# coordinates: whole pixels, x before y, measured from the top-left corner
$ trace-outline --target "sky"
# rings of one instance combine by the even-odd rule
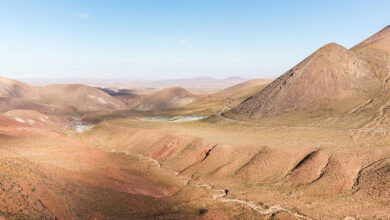
[[[292,1],[218,0],[92,0],[45,0],[0,0],[0,75],[13,78],[115,78],[138,79],[169,79],[208,76],[219,78],[238,76],[253,78],[274,78],[282,74],[323,45],[334,42],[349,48],[390,24],[390,0],[329,0],[325,1],[299,0]]]

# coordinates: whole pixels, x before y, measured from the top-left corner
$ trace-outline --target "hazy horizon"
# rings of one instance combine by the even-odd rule
[[[198,1],[194,2],[176,1],[119,1],[111,2],[79,1],[22,1],[0,1],[0,27],[2,31],[0,38],[0,75],[16,79],[37,78],[96,78],[109,79],[120,78],[141,80],[194,78],[204,76],[208,76],[220,79],[235,76],[250,78],[275,78],[280,75],[323,45],[332,41],[349,48],[375,33],[389,24],[390,14],[386,10],[390,4],[386,1],[345,1],[310,2],[306,1],[283,2],[283,8],[278,3],[262,1]]]
[[[203,79],[226,80],[237,78],[248,80],[253,79],[253,77],[244,77],[240,75],[234,75],[223,77],[216,77],[203,75],[199,75],[201,76],[175,78],[175,77],[170,78],[168,77],[158,78],[158,77],[151,79],[145,79],[128,76],[118,77],[103,76],[99,77],[88,77],[78,76],[80,77],[74,76],[75,77],[69,76],[70,77],[65,76],[43,77],[6,77],[22,81],[46,81],[44,80],[50,81],[61,80],[78,81],[87,80],[85,81],[92,80],[119,80],[146,81],[175,81],[186,80]],[[274,79],[272,78],[266,78],[269,79]]]

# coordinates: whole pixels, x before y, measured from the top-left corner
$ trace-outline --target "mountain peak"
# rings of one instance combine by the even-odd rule
[[[319,49],[319,50],[324,49],[335,49],[348,50],[343,46],[334,42],[329,42],[331,43],[326,44]]]
[[[331,42],[327,44],[322,47],[322,48],[335,47],[342,47],[342,46],[334,42]]]
[[[370,77],[372,73],[369,65],[358,57],[355,53],[336,43],[329,43],[319,49],[300,63],[275,80],[265,88],[261,90],[250,99],[245,101],[232,110],[234,114],[239,114],[244,117],[260,118],[270,116],[289,111],[308,108],[312,106],[326,103],[330,100],[335,101],[339,101],[349,99],[360,101],[360,91],[363,94],[371,90],[371,85],[380,85],[380,81],[374,77]],[[370,82],[365,87],[360,85],[362,77],[366,77]],[[359,89],[359,93],[355,91]]]

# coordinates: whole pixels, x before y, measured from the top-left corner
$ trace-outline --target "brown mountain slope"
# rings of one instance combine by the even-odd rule
[[[191,103],[197,100],[197,96],[194,95],[188,91],[180,87],[174,87],[170,88],[164,89],[150,94],[144,95],[138,95],[133,93],[113,95],[122,101],[127,104],[128,108],[133,109],[144,111],[155,110],[161,110],[172,109],[182,107]]]
[[[373,96],[380,88],[381,80],[372,73],[370,65],[365,61],[359,58],[354,52],[334,43],[331,43],[321,48],[297,65],[288,71],[255,95],[245,101],[233,110],[233,113],[239,114],[243,117],[260,118],[275,115],[284,112],[301,109],[305,109],[315,105],[320,106],[339,103],[343,106],[326,106],[333,112],[342,112],[362,102],[368,97]]]
[[[98,111],[117,110],[124,109],[125,107],[124,103],[117,99],[100,90],[93,87],[88,86],[79,84],[55,84],[47,86],[40,88],[40,101],[47,104],[57,106],[61,106],[73,109],[79,112]]]
[[[254,79],[241,83],[240,83],[222,90],[216,93],[210,95],[206,95],[199,98],[199,100],[185,107],[193,111],[206,110],[210,110],[215,113],[220,112],[221,110],[225,111],[236,106],[246,99],[262,89],[272,82],[272,80],[266,79]]]
[[[353,123],[359,123],[360,126],[371,127],[390,127],[390,115],[388,111],[390,104],[389,102],[390,98],[390,92],[388,88],[390,87],[390,26],[387,26],[386,28],[352,48],[353,51],[369,63],[374,73],[383,79],[382,87],[379,93],[369,99],[363,104],[356,107],[344,118],[346,122],[350,123],[353,119]]]
[[[232,99],[239,98],[243,96],[245,96],[245,94],[250,93],[252,89],[260,88],[260,89],[266,85],[272,82],[272,80],[266,79],[252,79],[227,88],[220,91],[212,95],[212,97],[219,98],[226,98],[228,97]]]
[[[54,116],[48,116],[39,112],[32,110],[21,110],[17,109],[19,110],[14,110],[8,111],[3,114],[4,115],[8,117],[13,121],[18,122],[19,125],[22,126],[32,127],[44,129],[52,131],[60,131],[60,133],[67,124],[67,121]]]
[[[125,104],[113,97],[98,89],[88,86],[75,84],[65,85],[52,85],[41,87],[37,87],[31,86],[16,80],[0,77],[0,110],[2,112],[14,109],[28,109],[46,113],[50,112],[61,113],[83,112],[94,111],[102,111],[119,110],[125,108]]]
[[[0,97],[0,112],[5,112],[14,109],[18,109],[35,110],[42,113],[47,113],[51,112],[51,111],[50,107],[46,106],[46,105],[34,103],[33,101],[29,101],[22,99],[18,98],[6,97]]]
[[[352,49],[357,50],[367,47],[375,47],[379,49],[384,50],[388,52],[390,51],[390,45],[385,43],[390,41],[390,25],[384,28],[380,31],[352,48]]]
[[[363,59],[369,62],[376,74],[382,77],[386,77],[390,70],[390,25],[374,35],[365,40],[351,49],[359,55]]]
[[[4,77],[0,77],[0,97],[4,97],[17,98],[29,100],[37,100],[39,97],[38,89],[34,87],[16,80],[10,79]]]

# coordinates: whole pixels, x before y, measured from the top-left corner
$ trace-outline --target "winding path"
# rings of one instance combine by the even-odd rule
[[[390,79],[390,75],[389,75],[383,80],[382,85],[382,87],[381,92],[377,94],[374,98],[368,100],[368,101],[354,109],[348,113],[348,115],[352,114],[358,111],[364,107],[371,103],[376,99],[383,95],[387,90],[387,83]]]
[[[189,185],[191,182],[193,187],[200,188],[204,188],[214,193],[212,199],[220,201],[224,203],[236,203],[241,205],[246,206],[263,215],[267,215],[276,213],[281,212],[286,212],[295,216],[296,217],[301,219],[312,220],[312,219],[303,215],[294,212],[278,205],[272,206],[267,209],[262,209],[261,207],[247,201],[243,200],[227,198],[224,189],[216,189],[212,186],[207,184],[199,184],[193,181],[192,182],[192,178],[179,175],[179,173],[168,169],[162,168],[161,164],[156,160],[150,157],[139,154],[130,153],[126,151],[120,151],[112,150],[112,152],[124,153],[128,155],[136,156],[143,159],[147,160],[153,163],[157,168],[167,172],[171,173],[179,178],[184,180],[184,185]]]
[[[275,127],[279,128],[283,128],[302,129],[316,129],[333,130],[337,130],[356,131],[390,131],[390,128],[344,128],[330,127],[310,126],[296,126],[280,125],[269,123],[256,121],[252,121],[242,120],[230,118],[226,116],[222,112],[218,114],[218,117],[222,119],[223,120],[231,122],[244,123],[250,124],[265,125],[261,128],[275,128]],[[274,127],[269,127],[272,126]]]

